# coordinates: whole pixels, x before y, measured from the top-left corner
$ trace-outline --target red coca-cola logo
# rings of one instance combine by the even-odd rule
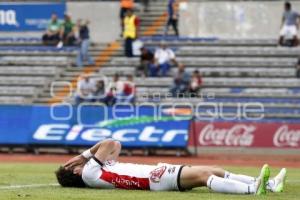
[[[199,142],[200,144],[206,146],[213,146],[211,145],[220,146],[250,146],[253,144],[254,136],[253,134],[256,129],[256,127],[252,125],[238,124],[231,126],[233,127],[227,128],[217,128],[212,124],[208,124],[202,128],[201,133],[200,131]]]
[[[285,125],[279,127],[276,132],[273,138],[273,144],[278,147],[300,147],[300,129],[296,130],[289,130],[289,126]]]

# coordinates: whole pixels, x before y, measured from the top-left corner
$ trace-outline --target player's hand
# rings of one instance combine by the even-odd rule
[[[64,167],[67,169],[71,169],[76,166],[79,165],[85,164],[88,160],[81,155],[77,155],[79,156],[76,156],[72,158],[64,164]]]

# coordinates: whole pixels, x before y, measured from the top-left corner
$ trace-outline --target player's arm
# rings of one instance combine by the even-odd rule
[[[118,157],[121,150],[121,146],[119,142],[118,141],[108,140],[102,143],[101,144],[97,150],[94,154],[93,158],[97,161],[99,161],[102,163],[103,163],[108,160],[116,160]],[[96,149],[91,149],[91,152],[97,149],[95,148]]]
[[[116,160],[118,157],[121,150],[121,146],[119,142],[108,139],[109,140],[106,140],[99,142],[89,149],[85,151],[81,154],[72,158],[64,164],[64,167],[68,169],[68,168],[72,168],[75,166],[80,165],[86,163],[89,159],[95,155],[96,156],[96,154],[99,155],[101,151],[105,155],[99,156],[97,156],[96,158],[101,157],[103,157],[109,160]],[[107,161],[105,160],[101,161],[103,162]],[[111,148],[112,144],[114,144],[113,147],[112,146]],[[100,151],[99,152],[99,153],[96,152]]]

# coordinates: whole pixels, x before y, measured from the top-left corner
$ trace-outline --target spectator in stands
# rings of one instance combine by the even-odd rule
[[[299,40],[297,36],[300,23],[300,16],[298,12],[292,10],[292,6],[291,3],[287,2],[286,2],[284,8],[285,6],[285,10],[283,15],[281,28],[279,41],[279,45],[285,46],[283,45],[292,46],[298,46],[299,44]]]
[[[75,35],[76,27],[74,23],[73,23],[71,19],[71,15],[67,13],[65,13],[64,16],[64,21],[61,26],[60,38],[61,38],[64,45],[69,45],[67,46],[74,45],[74,44],[76,40]]]
[[[178,66],[180,65],[177,61],[175,55],[175,54],[172,49],[168,48],[167,47],[165,43],[163,42],[157,50],[156,50],[154,55],[155,63],[150,65],[149,72],[150,76],[154,77],[159,76],[167,76],[167,75],[172,64],[174,64]]]
[[[195,70],[192,75],[189,86],[188,92],[190,97],[197,97],[199,93],[202,83],[202,78],[199,71],[197,70]]]
[[[121,30],[123,34],[124,28],[124,19],[128,10],[133,10],[134,8],[134,0],[120,0],[120,18]]]
[[[169,27],[170,26],[172,25],[173,28],[176,36],[179,36],[178,26],[179,12],[179,1],[177,0],[169,0],[168,5],[168,18],[167,23],[165,29],[165,35],[169,34],[168,33]]]
[[[89,54],[88,50],[89,50],[90,43],[89,26],[88,28],[89,21],[87,20],[83,20],[79,19],[77,22],[78,29],[79,33],[79,39],[78,39],[80,46],[77,56],[77,66],[82,68],[84,61],[87,61],[87,64],[90,65],[94,65],[94,61]]]
[[[148,12],[149,0],[142,0],[142,1],[144,8],[144,12]]]
[[[125,56],[129,57],[133,57],[133,44],[134,40],[138,38],[139,26],[139,18],[132,12],[134,11],[130,9],[126,11],[126,16],[124,19],[124,29],[123,36],[125,40],[124,46],[125,52]]]
[[[296,66],[296,77],[299,78],[300,78],[300,59],[299,57],[298,62]]]
[[[95,85],[94,91],[92,92],[93,98],[92,97],[92,102],[99,102],[107,104],[106,92],[105,85],[104,81],[102,80],[98,80]]]
[[[91,80],[89,75],[82,75],[80,78],[80,79],[77,84],[77,93],[75,99],[75,101],[76,105],[77,105],[83,102],[90,102],[93,97],[93,93],[95,90],[95,85],[93,81]]]
[[[123,92],[124,88],[124,82],[119,80],[119,74],[115,74],[113,77],[113,79],[108,88],[107,97],[107,103],[108,105],[112,105],[115,104],[119,96],[121,96]]]
[[[42,37],[42,40],[45,45],[56,45],[60,40],[60,32],[61,24],[58,19],[57,15],[54,12],[51,17],[50,23],[48,25],[46,32]]]
[[[140,60],[140,64],[136,69],[136,76],[142,76],[144,77],[148,75],[148,70],[150,66],[154,64],[154,55],[150,50],[145,47],[142,47],[141,50]]]
[[[178,71],[174,78],[174,84],[171,89],[170,91],[173,97],[181,97],[185,96],[188,90],[190,81],[190,75],[186,72],[185,71],[185,67],[182,65],[181,64],[178,68]]]
[[[135,85],[133,81],[133,76],[128,74],[127,79],[123,84],[123,92],[118,96],[117,101],[119,103],[134,103],[135,97]]]

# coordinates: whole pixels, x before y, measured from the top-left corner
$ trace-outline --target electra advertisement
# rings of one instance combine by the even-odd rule
[[[141,148],[145,147],[170,148],[185,148],[187,145],[189,124],[190,122],[189,118],[182,116],[173,117],[163,110],[157,110],[153,107],[145,107],[141,108],[121,106],[116,111],[112,108],[93,106],[87,106],[79,108],[75,107],[63,106],[52,107],[46,106],[0,106],[0,145],[27,145],[70,146],[90,146],[109,137],[120,141],[125,148]]]

